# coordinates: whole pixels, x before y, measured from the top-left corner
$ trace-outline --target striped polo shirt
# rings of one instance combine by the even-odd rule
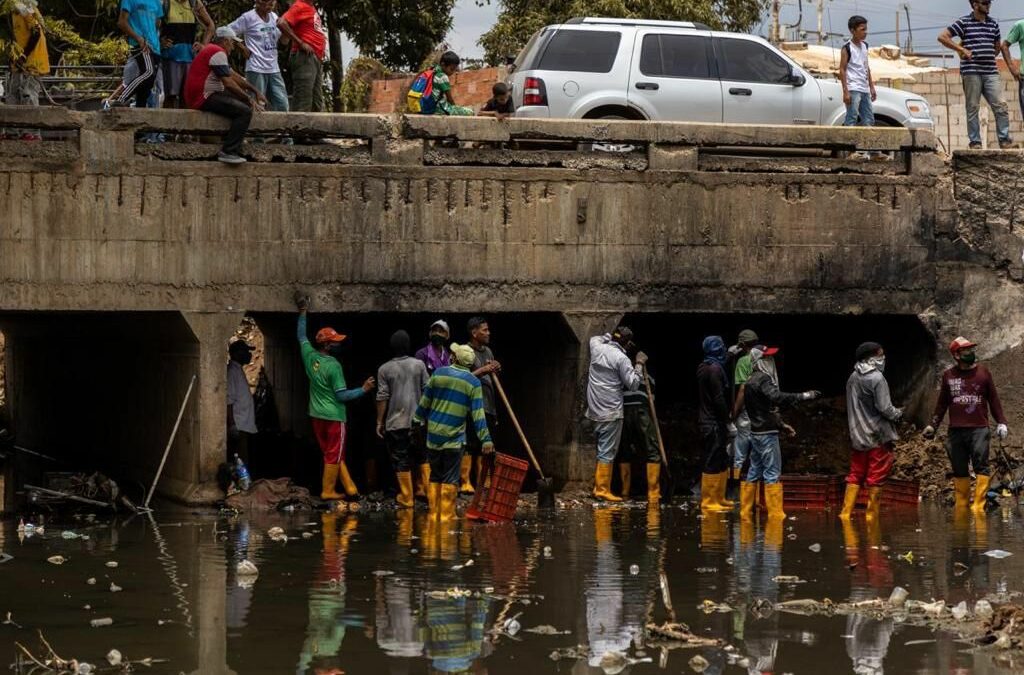
[[[492,443],[486,422],[480,380],[465,367],[453,365],[437,369],[430,378],[423,392],[413,419],[415,423],[427,422],[427,448],[434,450],[459,450],[466,444],[466,417],[471,415],[477,436],[483,446]]]
[[[1001,34],[999,24],[990,17],[986,17],[984,21],[978,21],[972,13],[957,19],[948,29],[952,36],[961,40],[961,46],[972,52],[972,57],[968,60],[961,59],[960,70],[962,75],[970,74],[987,75],[997,74],[996,59],[998,51],[997,44],[1000,40]]]

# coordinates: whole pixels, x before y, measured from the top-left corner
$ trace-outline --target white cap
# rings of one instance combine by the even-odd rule
[[[446,333],[450,333],[449,326],[446,321],[439,319],[430,325],[431,330],[436,327],[441,327]]]
[[[215,40],[229,39],[238,42],[243,42],[237,35],[235,31],[229,26],[221,26],[216,29],[215,36]]]

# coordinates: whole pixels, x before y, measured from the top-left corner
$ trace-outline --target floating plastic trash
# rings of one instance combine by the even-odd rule
[[[56,565],[61,565],[65,563],[67,559],[60,555],[55,555],[47,558],[47,562]]]
[[[983,555],[996,559],[1003,559],[1009,557],[1014,554],[1000,549],[996,549],[994,550],[986,551]]]

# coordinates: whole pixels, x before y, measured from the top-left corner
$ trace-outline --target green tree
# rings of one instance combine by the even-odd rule
[[[554,0],[546,3],[533,0],[497,0],[501,9],[495,25],[481,37],[478,43],[485,49],[485,61],[493,65],[503,64],[506,56],[517,54],[531,36],[545,25],[560,23],[577,16],[591,16],[701,22],[715,29],[738,31],[749,31],[760,21],[768,6],[768,0],[628,0]]]

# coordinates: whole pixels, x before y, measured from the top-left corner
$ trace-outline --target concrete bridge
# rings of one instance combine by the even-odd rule
[[[505,383],[549,469],[564,479],[584,479],[594,459],[579,423],[587,337],[625,319],[635,325],[664,391],[662,404],[687,408],[702,335],[753,326],[791,353],[785,376],[791,388],[815,384],[839,394],[854,344],[869,337],[886,341],[897,355],[890,376],[914,411],[925,405],[940,342],[953,330],[978,330],[996,355],[1014,343],[1015,331],[996,327],[1016,318],[1020,267],[1014,208],[986,177],[1015,172],[1016,155],[969,153],[964,178],[937,154],[934,135],[906,130],[739,126],[593,121],[396,118],[360,115],[268,114],[255,118],[252,133],[271,142],[247,144],[248,165],[236,168],[214,162],[217,144],[142,142],[147,132],[198,135],[224,129],[221,119],[194,112],[123,110],[107,113],[0,107],[0,126],[49,129],[51,141],[0,141],[0,329],[5,333],[9,411],[22,443],[145,479],[152,475],[188,381],[194,373],[200,378],[162,483],[163,492],[193,503],[212,498],[215,468],[224,455],[224,369],[227,341],[244,315],[253,316],[266,338],[266,365],[282,430],[307,434],[305,382],[295,347],[292,295],[299,288],[314,297],[312,328],[329,323],[352,336],[345,372],[354,383],[386,360],[389,332],[405,326],[418,341],[436,316],[449,317],[461,341],[465,317],[482,313],[491,318],[495,351],[506,366]],[[892,159],[873,163],[843,158],[854,148],[886,150]],[[371,424],[352,435],[355,446],[373,444]],[[625,152],[591,152],[593,142],[628,145]],[[371,405],[364,403],[352,416],[372,421]],[[300,141],[292,147],[271,141],[284,133]],[[498,441],[515,442],[503,428]]]

